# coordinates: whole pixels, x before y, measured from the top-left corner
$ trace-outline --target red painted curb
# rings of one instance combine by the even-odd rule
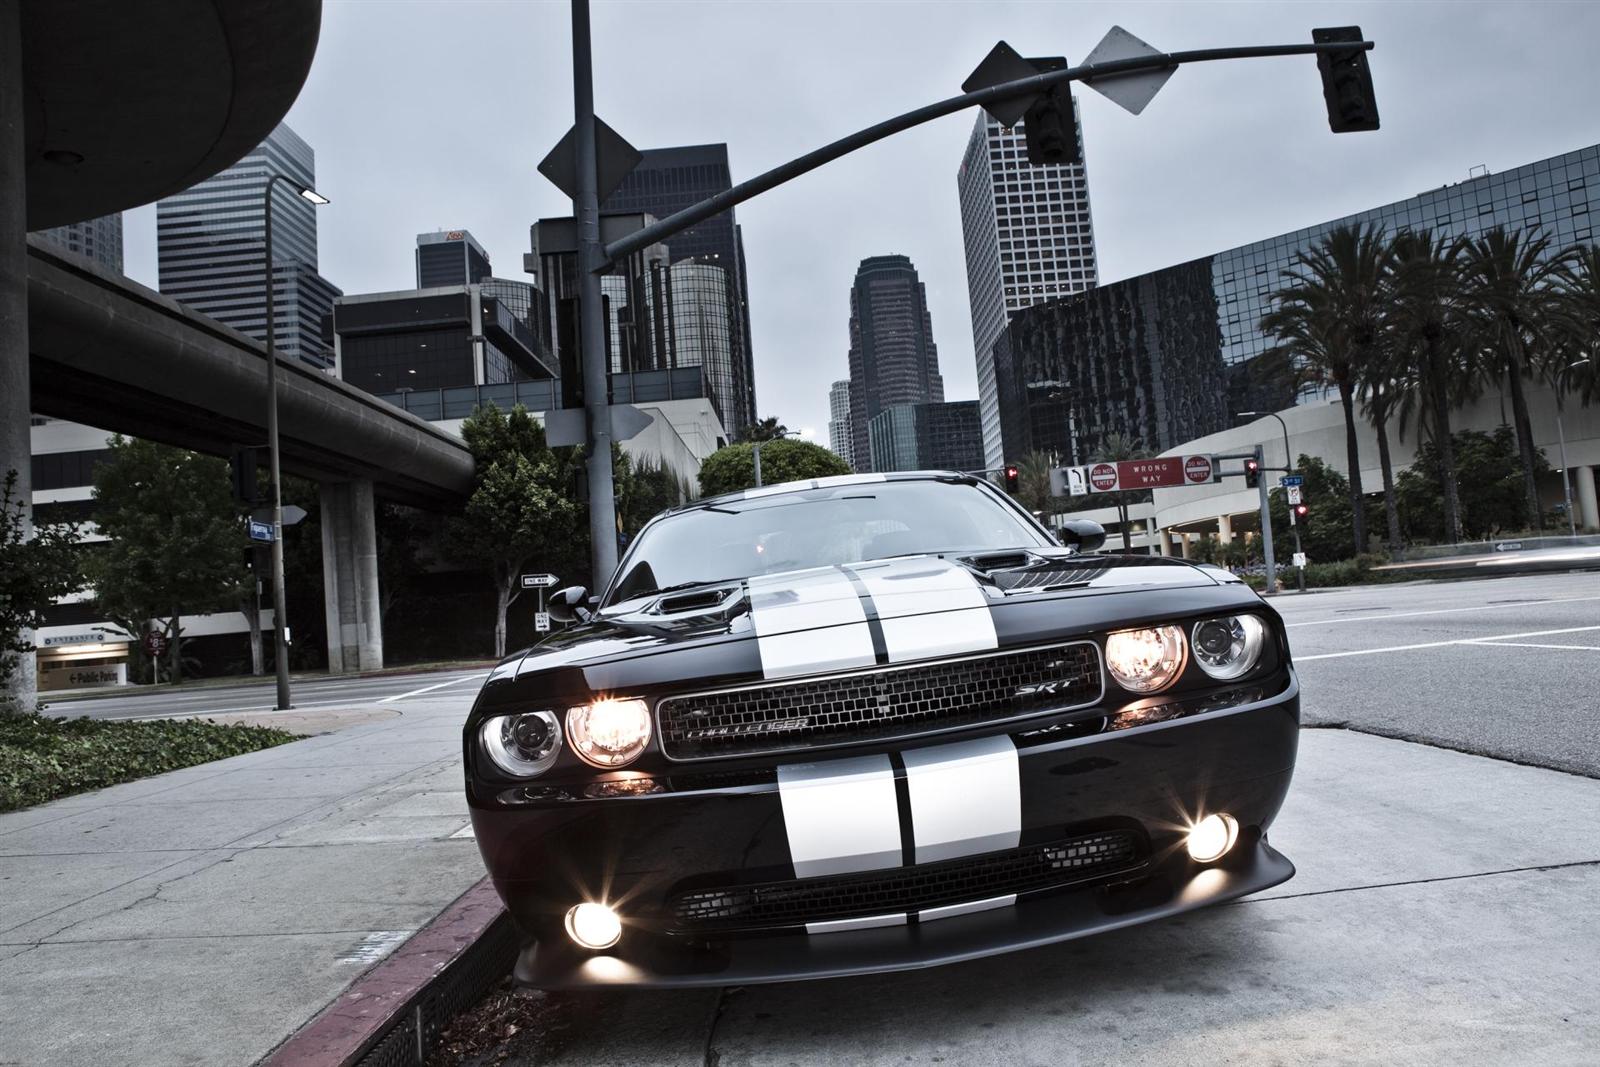
[[[334,1067],[352,1062],[413,1004],[426,987],[480,938],[505,911],[487,876],[455,900],[430,923],[356,981],[325,1010],[290,1037],[262,1062],[267,1067]]]

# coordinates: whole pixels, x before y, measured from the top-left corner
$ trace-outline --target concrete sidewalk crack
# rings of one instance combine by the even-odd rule
[[[1600,859],[1530,866],[1389,882],[1266,896],[1248,897],[1234,903],[1239,904],[1268,903],[1275,901],[1365,891],[1369,890],[1431,884],[1523,873],[1535,873],[1577,868],[1600,866]]]

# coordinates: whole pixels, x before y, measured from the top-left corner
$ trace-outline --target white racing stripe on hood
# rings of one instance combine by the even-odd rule
[[[987,599],[970,570],[934,556],[853,564],[849,569],[860,579],[871,598],[879,617],[889,662],[901,662],[945,655],[994,650],[998,643]]]
[[[764,676],[769,680],[874,665],[875,657],[872,637],[858,593],[849,578],[834,567],[803,572],[750,578],[747,583],[750,609]]]

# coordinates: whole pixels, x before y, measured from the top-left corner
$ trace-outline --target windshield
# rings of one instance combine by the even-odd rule
[[[904,555],[927,553],[968,553],[1050,545],[1044,534],[990,492],[971,484],[910,480],[825,487],[721,504],[667,516],[645,529],[624,562],[622,576],[606,600],[611,604],[669,588]]]

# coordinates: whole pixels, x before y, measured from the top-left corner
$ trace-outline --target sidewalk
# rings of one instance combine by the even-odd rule
[[[460,764],[461,725],[476,686],[466,685],[386,706],[384,717],[338,732],[0,816],[0,1064],[221,1065],[254,1063],[323,1008],[362,972],[434,917],[485,873],[468,827]]]

